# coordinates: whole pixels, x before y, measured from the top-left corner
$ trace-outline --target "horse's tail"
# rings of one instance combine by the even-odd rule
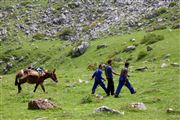
[[[15,86],[19,85],[18,84],[18,76],[16,76],[15,82]]]

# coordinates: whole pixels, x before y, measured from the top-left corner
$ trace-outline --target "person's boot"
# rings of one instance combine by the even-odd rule
[[[116,98],[118,98],[118,95],[116,94],[113,96]]]

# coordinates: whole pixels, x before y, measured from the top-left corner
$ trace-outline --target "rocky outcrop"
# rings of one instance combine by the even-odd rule
[[[159,0],[148,1],[146,0],[141,0],[135,1],[131,0],[127,1],[117,0],[83,0],[85,1],[79,0],[71,0],[67,1],[58,1],[48,2],[45,7],[39,4],[28,3],[27,5],[19,4],[11,6],[6,9],[0,9],[0,17],[8,26],[10,19],[17,21],[15,31],[19,32],[19,30],[24,32],[28,35],[33,35],[37,33],[41,33],[47,36],[52,37],[56,36],[58,34],[63,32],[65,28],[72,28],[71,34],[66,34],[60,37],[61,39],[74,41],[84,39],[88,40],[93,39],[100,38],[98,37],[114,34],[121,34],[121,27],[126,28],[127,31],[135,27],[139,27],[148,25],[148,22],[144,22],[142,19],[146,18],[147,19],[151,19],[156,15],[155,12],[156,9],[162,7],[167,7],[171,1]],[[0,35],[5,35],[8,30],[4,29],[0,31]],[[114,31],[112,33],[111,30],[113,27]],[[11,17],[15,14],[16,16]],[[23,9],[23,11],[19,10]]]

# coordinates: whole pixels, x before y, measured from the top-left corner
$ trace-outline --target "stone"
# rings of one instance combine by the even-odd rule
[[[148,52],[149,51],[153,50],[153,48],[152,47],[148,45],[146,48]]]
[[[145,65],[145,67],[140,67],[135,69],[136,71],[140,71],[143,72],[147,70],[148,69]]]
[[[168,64],[164,63],[162,63],[161,65],[161,69],[162,68],[168,67]]]
[[[168,108],[167,111],[167,113],[171,113],[175,111],[171,108]]]
[[[28,104],[28,109],[33,109],[31,110],[39,109],[43,109],[43,110],[56,108],[57,107],[54,103],[47,99],[33,99],[35,100],[30,100]]]
[[[0,80],[4,79],[3,78],[3,76],[0,76]]]
[[[140,110],[146,110],[147,109],[144,103],[140,102],[133,102],[135,103],[131,103],[127,106],[131,109]]]
[[[123,52],[129,52],[135,50],[137,48],[134,46],[127,46],[129,47],[125,48]]]
[[[95,95],[96,99],[101,100],[105,99],[104,98],[104,97],[98,94]]]
[[[73,48],[72,55],[72,57],[77,57],[85,53],[86,49],[89,47],[89,43],[87,42],[82,42],[81,45],[77,46],[79,47]]]
[[[179,67],[180,65],[177,63],[171,63],[171,66],[175,67]]]
[[[96,109],[95,109],[93,113],[113,113],[121,115],[124,115],[124,112],[121,112],[117,110],[112,109],[106,106],[102,106],[100,107]]]
[[[170,54],[166,54],[166,56],[165,54],[163,58],[166,59],[170,57],[171,55]]]
[[[103,44],[101,45],[97,45],[97,47],[95,48],[99,49],[103,48],[107,48],[107,45]]]
[[[137,39],[133,38],[128,41],[132,42],[135,42],[136,40]]]

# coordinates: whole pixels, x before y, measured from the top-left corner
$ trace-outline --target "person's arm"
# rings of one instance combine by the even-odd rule
[[[92,81],[94,77],[95,77],[96,73],[96,72],[97,71],[95,71],[92,76],[91,79]]]
[[[120,76],[121,75],[113,71],[111,72],[115,75],[116,75]]]

